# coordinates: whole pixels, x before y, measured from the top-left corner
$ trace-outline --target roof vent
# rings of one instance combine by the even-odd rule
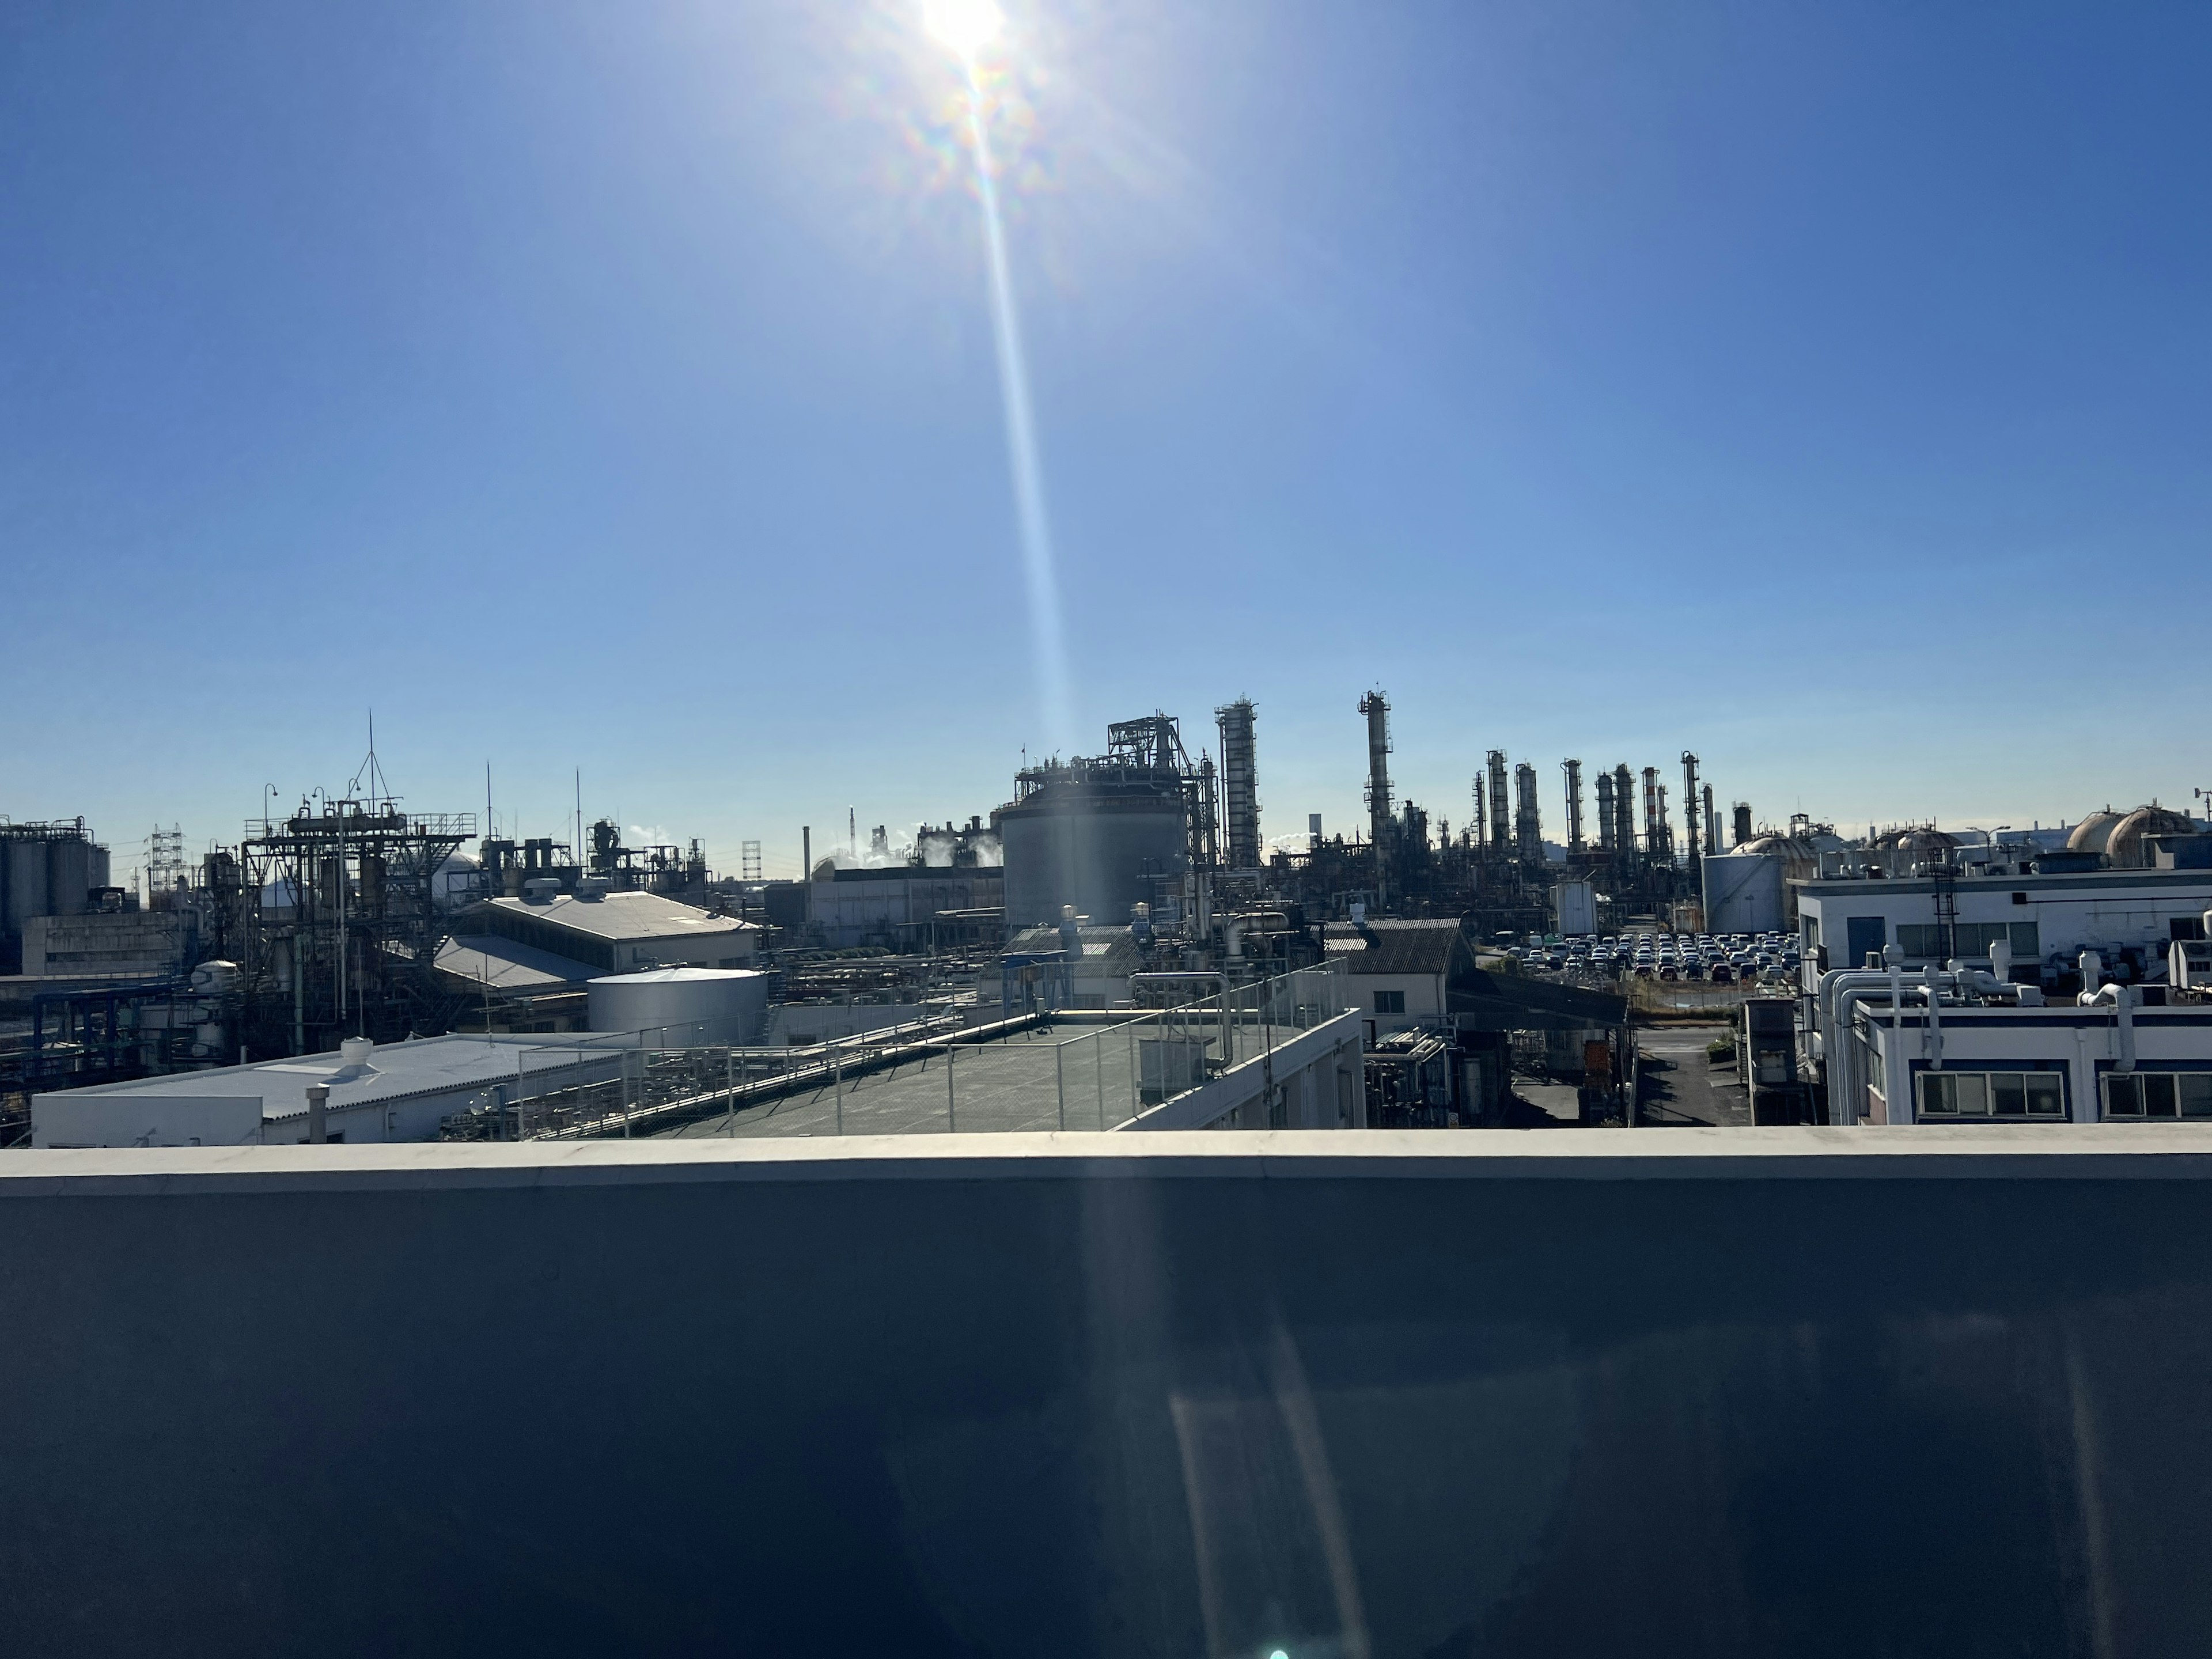
[[[537,878],[524,882],[522,896],[526,903],[539,904],[549,902],[558,894],[561,884],[556,878]]]
[[[604,878],[585,878],[578,881],[574,895],[580,901],[597,902],[603,900],[609,891],[610,883]]]

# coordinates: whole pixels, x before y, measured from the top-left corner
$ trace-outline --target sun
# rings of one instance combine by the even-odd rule
[[[996,36],[1004,21],[1000,7],[992,0],[925,0],[922,8],[923,22],[928,33],[964,60],[969,60]]]

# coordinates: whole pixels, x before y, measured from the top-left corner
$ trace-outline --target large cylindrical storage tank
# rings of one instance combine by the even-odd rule
[[[1133,905],[1158,899],[1158,878],[1166,877],[1179,882],[1188,868],[1186,816],[1182,793],[1170,783],[1158,787],[1076,779],[1047,785],[993,815],[1002,846],[1007,925],[1013,928],[1060,922],[1065,904],[1103,926],[1127,921]]]
[[[744,1045],[756,1041],[765,1019],[766,975],[752,970],[674,967],[592,979],[588,985],[590,1027],[594,1032],[641,1032],[648,1048]]]
[[[1747,853],[1740,849],[1725,854],[1704,856],[1701,860],[1706,930],[1714,933],[1759,933],[1781,930],[1785,924],[1784,879],[1790,862],[1782,853]]]

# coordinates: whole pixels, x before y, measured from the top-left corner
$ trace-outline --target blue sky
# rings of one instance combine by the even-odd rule
[[[1694,747],[1721,797],[1851,823],[1909,816],[2025,823],[2206,786],[2212,541],[2212,12],[2198,7],[1139,3],[1012,4],[995,130],[1082,734],[1160,706],[1209,743],[1215,704],[1255,699],[1267,833],[1358,818],[1364,689],[1392,699],[1400,790],[1459,823],[1481,754],[1667,767]],[[562,834],[578,768],[587,814],[702,841],[726,868],[753,837],[794,873],[799,828],[963,817],[1005,798],[1021,754],[1051,744],[1037,697],[975,210],[957,139],[954,70],[899,4],[112,7],[26,2],[0,13],[0,538],[9,690],[0,749],[0,812],[88,817],[120,851],[171,820],[198,847],[356,766],[373,707],[386,772],[410,806],[481,811],[488,758],[503,825]]]

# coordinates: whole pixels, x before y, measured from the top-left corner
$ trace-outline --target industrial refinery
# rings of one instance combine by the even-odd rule
[[[82,819],[0,823],[0,947],[9,968],[0,1024],[0,1127],[11,1145],[790,1133],[799,1122],[1012,1128],[1068,1121],[1067,1066],[1091,1077],[1073,1121],[1300,1124],[1430,1128],[1898,1121],[1897,1042],[1837,1024],[1884,994],[1892,1006],[2095,1007],[2074,1025],[2203,1000],[2212,836],[2192,813],[2154,801],[2027,831],[1870,823],[1861,834],[1796,812],[1778,825],[1716,792],[1701,757],[1470,756],[1468,804],[1456,827],[1396,785],[1391,699],[1379,685],[1346,701],[1344,753],[1364,789],[1366,822],[1351,834],[1264,836],[1262,710],[1239,695],[1194,729],[1164,709],[1109,723],[1097,752],[1021,763],[1006,799],[961,818],[824,835],[799,825],[803,880],[767,880],[753,840],[735,873],[710,869],[701,842],[629,845],[614,821],[574,815],[563,837],[494,835],[474,811],[421,811],[391,793],[374,752],[349,789],[260,816],[189,865],[175,828],[148,836],[131,886],[111,882],[116,857]],[[2102,1085],[2087,1074],[2069,1087],[2065,1116],[2102,1118]],[[945,1072],[941,1126],[925,1109],[939,1085],[890,1085],[935,1065]],[[1278,1039],[1324,1031],[1303,1054],[1312,1075],[1279,1060]]]

